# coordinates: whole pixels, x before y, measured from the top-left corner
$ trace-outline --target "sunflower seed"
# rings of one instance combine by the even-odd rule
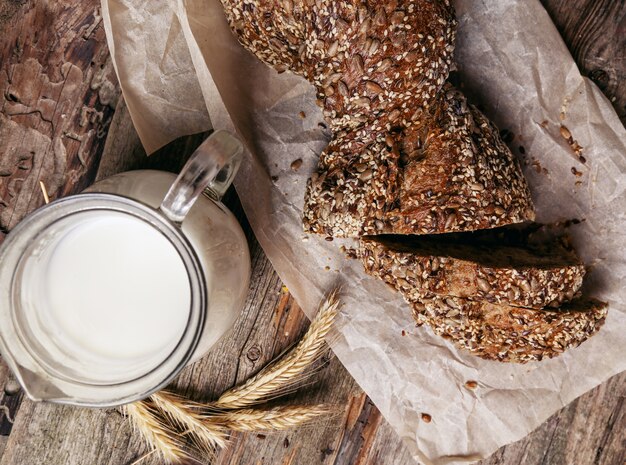
[[[446,313],[446,317],[451,318],[452,318],[459,315],[460,313],[460,312],[457,308],[451,310]]]
[[[385,140],[386,145],[390,147],[393,147],[394,145],[394,139],[390,136],[392,135],[386,135]]]
[[[371,92],[376,94],[380,94],[383,93],[383,89],[378,83],[374,81],[369,80],[365,82],[365,86],[367,90]]]
[[[526,280],[524,280],[520,282],[520,288],[526,292],[530,292],[531,291],[531,287],[530,283]]]
[[[349,27],[349,26],[348,22],[347,22],[341,18],[338,18],[336,22],[336,27],[342,32],[346,31]]]
[[[367,17],[361,24],[359,28],[358,32],[360,35],[364,35],[368,33],[371,27],[371,20]]]
[[[457,222],[457,217],[455,213],[450,213],[447,217],[445,222],[444,229],[448,230],[455,226]]]
[[[329,75],[324,82],[325,82],[325,86],[327,86],[331,84],[339,81],[342,76],[342,74],[340,73],[334,73],[330,75]]]
[[[393,109],[389,114],[389,120],[392,122],[394,122],[400,117],[401,113],[398,109]]]
[[[362,97],[355,99],[353,102],[354,105],[360,107],[366,107],[370,106],[371,102],[371,101],[369,98],[365,97]]]
[[[274,37],[269,40],[269,42],[270,46],[276,50],[281,51],[285,50],[285,46],[282,41]]]
[[[373,173],[371,169],[368,169],[364,171],[359,175],[359,179],[362,181],[369,181],[372,177]]]
[[[567,127],[563,126],[561,126],[560,129],[560,133],[563,138],[567,140],[569,140],[572,136],[571,132],[570,131]]]
[[[347,98],[349,95],[349,91],[347,86],[344,81],[339,81],[337,86],[339,94]]]
[[[344,196],[343,193],[339,192],[336,192],[334,197],[335,199],[336,205],[338,206],[342,204]]]
[[[361,173],[367,169],[368,167],[369,166],[365,163],[359,163],[355,165],[355,168],[357,172]]]
[[[338,41],[335,41],[329,45],[327,49],[327,52],[328,56],[333,57],[337,54],[339,45]]]
[[[380,45],[380,41],[373,39],[371,42],[371,44],[368,49],[368,54],[371,55],[375,54],[378,50]]]
[[[378,67],[378,71],[380,72],[384,72],[385,71],[391,67],[393,63],[391,59],[387,58],[385,58],[385,59],[381,61]]]
[[[482,184],[478,183],[470,183],[470,187],[472,191],[483,191],[485,188]]]
[[[355,54],[352,58],[350,64],[352,71],[356,74],[362,74],[364,71],[364,64],[363,59],[360,54]]]
[[[330,96],[334,94],[335,92],[334,88],[331,86],[329,86],[324,89],[324,92],[326,96]]]
[[[479,289],[484,292],[489,292],[493,289],[492,288],[488,281],[482,278],[478,277],[477,280],[477,284]]]

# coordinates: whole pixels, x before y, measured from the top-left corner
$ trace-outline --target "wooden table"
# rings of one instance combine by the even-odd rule
[[[177,170],[204,135],[197,135],[177,141],[146,160],[122,99],[107,50],[97,0],[73,1],[0,0],[0,240],[23,216],[44,203],[38,181],[43,180],[53,198],[80,191],[96,178],[139,166]],[[329,354],[315,384],[291,396],[290,402],[334,402],[342,407],[342,415],[316,426],[278,434],[233,434],[230,447],[217,455],[217,464],[414,464],[403,445],[375,407],[333,355]],[[91,410],[33,403],[24,398],[17,384],[0,360],[0,465],[126,465],[141,457],[147,450],[116,410]],[[253,270],[252,283],[245,309],[231,336],[198,363],[184,370],[175,383],[180,392],[204,400],[247,378],[300,336],[309,323],[284,287],[256,241],[244,217],[235,194],[231,192],[226,202],[239,216],[250,242]],[[626,410],[623,405],[626,392],[626,373],[614,377],[568,405],[523,440],[502,448],[480,464],[554,464],[589,464],[622,465],[626,458]],[[622,121],[626,121],[626,0],[543,0],[581,69],[599,85],[613,103]],[[142,463],[156,465],[158,460],[148,456]]]

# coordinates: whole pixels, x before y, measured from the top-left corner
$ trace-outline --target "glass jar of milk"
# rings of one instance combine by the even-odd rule
[[[227,132],[217,131],[206,140],[192,156],[178,177],[169,173],[147,170],[122,173],[99,182],[83,193],[52,202],[28,216],[8,235],[0,248],[0,351],[31,399],[87,406],[113,406],[141,399],[162,388],[186,365],[199,358],[227,332],[242,309],[249,285],[250,261],[246,239],[234,216],[219,200],[232,181],[242,156],[241,143]]]

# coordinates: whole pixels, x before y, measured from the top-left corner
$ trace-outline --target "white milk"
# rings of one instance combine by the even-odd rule
[[[45,325],[55,337],[58,346],[80,359],[83,353],[85,360],[99,360],[125,365],[140,364],[148,358],[157,364],[172,351],[182,336],[188,320],[190,304],[190,287],[187,272],[180,256],[168,239],[148,224],[130,215],[116,212],[100,212],[89,215],[77,214],[78,220],[58,241],[47,258],[40,275],[39,299],[43,300]]]

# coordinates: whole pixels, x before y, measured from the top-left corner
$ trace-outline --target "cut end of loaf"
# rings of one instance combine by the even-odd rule
[[[360,240],[359,254],[366,272],[382,279],[406,296],[409,301],[418,300],[432,294],[443,296],[451,296],[531,308],[558,307],[561,303],[571,300],[579,293],[585,273],[585,267],[574,253],[563,248],[559,243],[555,242],[539,247],[501,245],[494,243],[475,241],[464,241],[462,237],[457,237],[456,242],[449,237],[417,236],[372,236]]]

